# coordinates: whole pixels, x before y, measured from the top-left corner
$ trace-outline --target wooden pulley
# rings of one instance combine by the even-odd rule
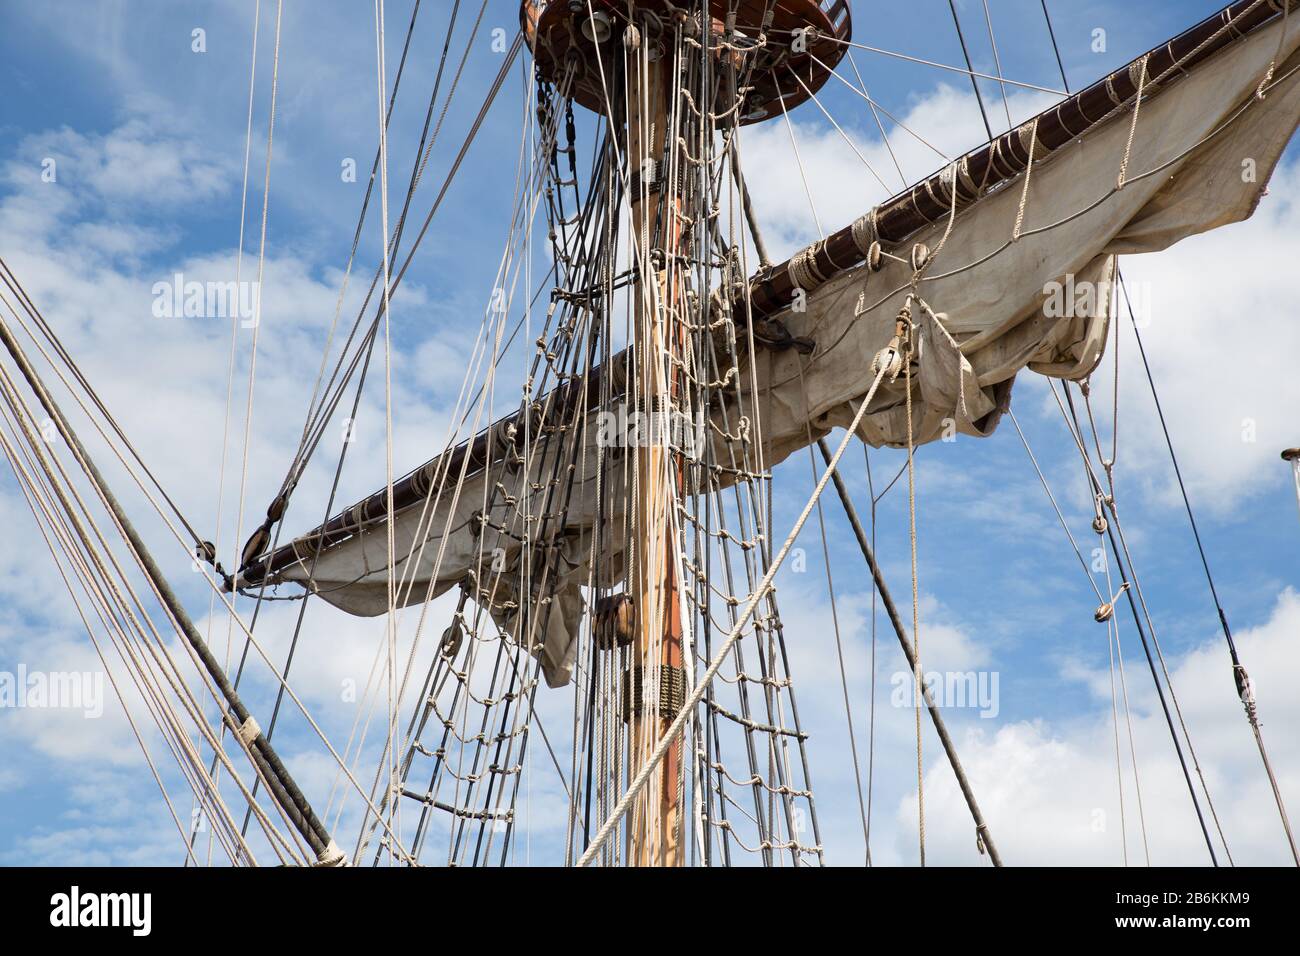
[[[595,606],[593,631],[597,646],[604,650],[612,650],[618,647],[630,646],[634,640],[635,609],[632,596],[625,592],[604,597],[598,600]]]
[[[241,567],[245,566],[261,554],[270,541],[270,533],[268,528],[265,524],[256,530],[246,543],[241,555]]]
[[[288,492],[281,492],[272,502],[268,507],[267,512],[267,519],[272,522],[277,522],[282,518],[288,503]]]
[[[869,247],[867,257],[867,263],[868,267],[871,272],[879,272],[882,267],[883,261],[883,249],[879,241],[873,241]]]
[[[456,657],[463,643],[464,637],[464,629],[460,617],[456,616],[443,633],[439,646],[439,652],[443,658],[450,661]]]
[[[928,246],[923,243],[918,243],[913,246],[911,254],[911,264],[913,271],[918,272],[922,270],[929,263],[931,256],[931,252]]]

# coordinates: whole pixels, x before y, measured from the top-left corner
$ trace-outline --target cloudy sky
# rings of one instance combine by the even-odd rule
[[[376,136],[375,16],[371,3],[286,1],[281,19],[273,151],[264,195],[275,0],[262,0],[243,267],[255,266],[265,198],[266,243],[250,444],[242,444],[252,330],[236,336],[236,398],[222,482],[231,326],[218,320],[153,315],[153,286],[178,272],[198,280],[233,276],[239,239],[254,2],[58,1],[6,6],[0,54],[0,251],[188,519],[215,536],[219,490],[223,540],[234,540],[240,472],[247,460],[242,536],[259,520],[295,449],[341,288]],[[997,675],[997,711],[950,707],[945,713],[1002,856],[1010,864],[1206,864],[1207,855],[1130,617],[1119,624],[1130,719],[1112,723],[1112,668],[1106,628],[1093,621],[1096,601],[1009,420],[992,438],[928,446],[918,456],[919,574],[926,669]],[[1300,444],[1300,327],[1296,321],[1300,153],[1289,151],[1254,219],[1123,264],[1130,287],[1144,291],[1144,340],[1223,604],[1255,684],[1279,784],[1300,820],[1300,512],[1280,449]],[[1233,684],[1226,652],[1130,329],[1119,336],[1117,504],[1176,692],[1229,848],[1237,864],[1288,862],[1277,813]],[[394,469],[400,475],[443,445],[506,238],[522,129],[529,115],[523,61],[513,70],[393,304]],[[121,710],[110,700],[97,720],[70,711],[0,708],[0,863],[181,863],[180,843]],[[918,859],[913,711],[890,700],[902,662],[883,616],[873,626],[871,593],[852,536],[831,507],[827,515],[838,624],[864,772],[873,713],[871,854],[878,865],[914,865]],[[781,575],[780,593],[829,863],[860,864],[865,854],[819,537],[806,531],[807,569]],[[101,669],[11,473],[0,473],[0,671]],[[822,99],[854,147],[810,104],[791,115],[814,206],[826,228],[839,228],[887,194],[858,157],[867,156],[892,189],[937,167],[933,151],[894,130],[900,177],[862,100],[834,81]],[[1049,2],[1071,89],[1080,88],[1218,8],[1215,0]],[[955,156],[986,138],[967,78],[860,50],[855,61],[875,99],[942,152]],[[314,602],[293,674],[306,706],[334,740],[346,740],[357,713],[339,688],[364,681],[384,637],[383,622],[350,618]],[[746,130],[744,150],[760,215],[775,251],[786,255],[818,234],[783,124]],[[1097,543],[1079,461],[1045,381],[1027,372],[1017,383],[1014,410],[1086,556]],[[496,40],[517,27],[515,0],[488,0],[412,214],[426,212],[502,60]],[[952,64],[962,61],[946,0],[858,3],[858,42]],[[451,5],[424,2],[388,143],[396,181],[408,175]],[[1004,75],[1052,89],[1061,83],[1038,0],[989,0]],[[927,860],[979,866],[972,825],[929,728],[924,739]],[[224,655],[230,633],[183,551],[121,472],[107,469],[213,646]],[[384,482],[383,379],[365,394],[338,497],[351,502]],[[276,740],[317,806],[329,803],[336,769],[296,712]],[[901,596],[910,582],[904,487],[879,502],[877,536],[884,570]],[[808,458],[798,454],[777,471],[776,534],[783,535],[812,485]],[[319,521],[332,474],[322,466],[307,472],[285,524],[297,531]],[[995,128],[1033,113],[1053,97],[981,85]],[[977,71],[996,71],[982,2],[957,2]],[[340,311],[355,316],[381,244],[372,215]],[[284,655],[296,607],[269,604],[257,629],[273,659]],[[412,9],[389,0],[385,27],[390,84]],[[555,775],[537,764],[528,793],[540,821],[554,819]],[[275,689],[261,667],[245,683],[251,710],[269,714]],[[866,468],[856,449],[845,468],[862,510],[869,510]],[[897,453],[870,452],[877,491],[900,467]],[[480,2],[464,2],[451,62],[468,41]],[[1109,417],[1112,377],[1106,361],[1094,384]],[[562,721],[570,696],[557,691],[541,712]],[[168,787],[185,813],[190,801],[174,773]],[[498,387],[497,410],[515,405],[518,393]],[[538,860],[556,835],[537,825]]]

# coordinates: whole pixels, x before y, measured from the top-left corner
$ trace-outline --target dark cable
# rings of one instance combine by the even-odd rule
[[[1049,35],[1063,83],[1063,88],[1066,93],[1071,93],[1070,88],[1065,69],[1048,9],[1046,0],[1041,0],[1041,4]]]
[[[955,0],[949,0],[949,3],[957,33],[980,111],[989,141],[993,140],[994,136],[974,71],[973,63],[967,46],[955,4]]]
[[[1111,522],[1106,522],[1104,530],[1108,538],[1127,600],[1140,638],[1156,691],[1203,835],[1214,866],[1219,866],[1212,841],[1195,790],[1163,688],[1158,675],[1148,639],[1133,594],[1129,572],[1124,563]],[[1117,519],[1113,501],[1106,496],[1089,464],[1084,468],[1094,493],[1111,512],[1112,519]],[[1082,430],[1068,384],[1063,389],[1075,432],[1082,448]]]

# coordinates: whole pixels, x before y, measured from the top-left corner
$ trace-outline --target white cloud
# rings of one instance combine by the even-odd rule
[[[872,207],[984,142],[987,138],[973,94],[960,92],[948,84],[942,84],[917,98],[900,118],[906,130],[880,115],[890,142],[882,140],[866,103],[854,97],[852,116],[835,115],[842,132],[829,125],[815,107],[809,106],[787,124],[783,118],[741,130],[740,143],[745,173],[771,254],[779,260],[818,237],[812,210],[815,206],[823,230],[828,234],[845,226]],[[1008,96],[1013,118],[1018,122],[1047,107],[1054,98],[1046,94],[1015,92]],[[907,183],[898,175],[900,166]]]
[[[1293,199],[1300,184],[1300,163],[1292,161],[1279,169],[1252,220],[1187,240],[1167,254],[1126,258],[1123,265],[1130,294],[1149,297],[1149,309],[1138,309],[1142,336],[1183,473],[1196,502],[1208,511],[1236,512],[1261,491],[1278,486],[1290,476],[1278,452],[1300,442],[1296,411],[1300,406],[1300,379],[1294,364],[1300,352],[1300,329],[1289,310],[1300,289],[1293,263],[1300,254],[1300,205]],[[1126,313],[1123,318],[1121,393],[1124,468],[1138,470],[1154,493],[1169,503],[1178,499],[1167,455]],[[1109,362],[1103,362],[1097,388],[1109,395]]]
[[[179,272],[190,280],[227,279],[235,275],[234,251],[180,252],[181,231],[155,230],[118,214],[139,201],[172,217],[184,201],[230,195],[231,181],[187,141],[130,121],[102,137],[64,131],[30,137],[18,152],[39,157],[48,146],[59,158],[59,180],[42,183],[38,166],[13,159],[2,171],[8,191],[0,197],[1,252],[147,462],[201,534],[213,535],[231,332],[228,319],[156,318],[151,311],[153,284]],[[298,440],[342,278],[338,270],[322,269],[303,243],[276,241],[265,265],[256,395],[242,536],[246,537],[280,481]],[[6,612],[0,631],[4,668],[21,663],[46,670],[102,670],[34,528],[27,546],[0,550]],[[11,793],[31,777],[20,766],[30,760],[90,770],[122,767],[134,784],[132,798],[160,808],[155,787],[120,708],[111,698],[99,720],[51,710],[0,710],[16,769],[2,783]],[[359,696],[384,633],[383,620],[353,618],[317,604],[294,665],[295,685],[341,750],[356,709],[339,707],[341,681],[356,680]],[[394,445],[397,474],[423,461],[446,440],[449,368],[426,369],[399,349],[394,355]],[[189,556],[168,534],[88,425],[80,426],[87,444],[206,631],[198,612],[209,598],[188,574]],[[334,505],[337,510],[383,481],[384,396],[376,373],[358,415],[351,460]],[[13,850],[19,857],[127,862],[103,826],[37,833]],[[225,497],[222,548],[232,549],[251,331],[240,329]],[[297,491],[286,526],[292,533],[316,523],[323,513],[332,468],[310,470]],[[258,632],[276,662],[286,654],[297,605],[270,605]],[[189,805],[170,758],[135,694],[127,694],[152,754],[168,777],[172,796]],[[274,686],[254,654],[243,690],[256,712],[269,716]],[[420,284],[408,279],[394,303],[401,329],[422,327],[402,321],[428,306]],[[0,510],[10,526],[31,529],[31,517],[16,488],[6,479]],[[431,608],[424,649],[416,664],[414,694],[447,612],[441,602]],[[304,725],[293,704],[285,703],[281,735],[291,753]],[[359,307],[368,278],[354,277],[341,317],[345,327]],[[337,455],[343,430],[337,425],[323,440],[320,462]],[[410,338],[414,355],[436,354],[435,338],[419,332]],[[219,613],[210,625],[214,649],[224,653],[226,621]],[[69,801],[99,808],[93,793],[69,792]],[[419,610],[406,612],[402,641],[409,642]],[[151,195],[141,198],[132,168],[144,174]],[[244,277],[254,274],[256,255],[245,251]],[[188,656],[174,643],[171,652],[189,674]],[[120,663],[111,655],[112,670],[127,687]],[[63,397],[64,410],[79,419],[71,399]],[[373,745],[359,765],[370,766]]]
[[[113,213],[138,202],[158,209],[237,188],[232,169],[181,141],[131,121],[100,138],[64,130],[31,139],[4,172],[11,191],[0,204],[6,256],[162,479],[204,530],[213,526],[229,327],[150,318],[150,284],[177,269],[198,278],[233,274],[232,252],[178,253],[179,235],[122,220]],[[1288,368],[1300,342],[1282,306],[1289,297],[1297,231],[1292,194],[1300,173],[1292,166],[1280,176],[1254,222],[1186,243],[1165,256],[1131,261],[1129,279],[1150,281],[1157,296],[1156,319],[1145,335],[1185,469],[1199,497],[1228,504],[1269,484],[1277,448],[1288,443],[1286,411],[1300,407],[1300,379]],[[1007,862],[1119,862],[1118,821],[1107,699],[1097,698],[1097,710],[1065,723],[1033,720],[960,726],[959,746]],[[267,263],[248,507],[251,516],[269,499],[297,438],[341,276],[319,267],[309,247],[277,242]],[[1174,660],[1176,683],[1239,862],[1280,861],[1273,811],[1219,645]],[[842,835],[857,826],[829,611],[815,586],[803,591],[787,579],[782,597],[797,693],[813,735],[813,772],[825,817]],[[469,344],[440,330],[396,357],[398,470],[421,461],[444,440],[447,409],[422,397],[452,400]],[[353,713],[336,708],[342,681],[364,681],[383,635],[382,621],[350,618],[317,605],[309,618],[294,678],[309,706],[346,733]],[[1264,718],[1285,793],[1299,788],[1300,745],[1284,731],[1300,720],[1295,699],[1281,693],[1300,677],[1294,637],[1300,622],[1300,599],[1288,591],[1268,624],[1238,637],[1260,687]],[[1186,798],[1154,701],[1135,692],[1136,724],[1153,862],[1202,862]],[[787,253],[814,235],[783,121],[743,132],[747,170],[777,254]],[[836,131],[801,118],[795,124],[814,197],[826,228],[838,228],[887,194]],[[88,650],[42,555],[0,551],[6,604],[19,615],[3,648],[29,647],[50,620],[60,624],[60,641],[42,651],[81,661]],[[122,722],[104,722],[90,735],[53,720],[5,715],[31,750],[58,763],[115,768],[143,784],[110,802],[127,807],[143,793],[144,765],[127,768],[134,746]],[[52,824],[12,850],[15,859],[121,862],[149,849],[138,828]],[[921,606],[925,667],[956,671],[1007,666],[1000,649],[928,595]],[[932,860],[972,863],[974,839],[965,812],[931,736],[927,741],[927,808]],[[952,156],[984,138],[972,97],[943,85],[909,109],[904,122]],[[870,596],[837,577],[847,673],[855,704],[864,700],[868,669]],[[1125,468],[1157,481],[1162,461],[1140,380],[1131,372],[1124,380]],[[374,390],[363,407],[355,459],[367,464],[347,475],[339,504],[376,487],[383,447],[382,404]],[[876,807],[877,862],[911,862],[915,805],[893,799]],[[913,714],[881,705],[878,769],[905,785]],[[337,769],[310,738],[290,737],[291,764],[313,792],[327,791]],[[891,186],[893,163],[865,116],[846,128],[860,150]],[[909,180],[932,171],[942,159],[909,135],[890,132]],[[296,605],[272,605],[259,628],[274,660],[285,651]],[[327,476],[312,474],[301,488],[291,530],[314,523],[324,505]],[[554,822],[557,783],[536,746],[539,818]],[[888,676],[905,665],[882,618],[878,693],[888,695]],[[1043,523],[989,494],[1003,522],[1035,535]],[[550,694],[541,706],[560,745],[569,697]],[[1110,679],[1065,663],[1059,679],[1108,689]],[[42,148],[63,159],[58,186],[38,181]],[[25,521],[20,501],[5,493],[0,508],[7,527]],[[272,682],[254,672],[247,690],[269,706]],[[419,287],[406,285],[396,307],[429,306]],[[1042,105],[1042,97],[1014,95],[1017,119]],[[1238,438],[1243,417],[1256,419],[1259,440],[1250,446]],[[11,793],[30,776],[15,769],[0,785]],[[355,276],[344,320],[359,304],[363,283]],[[1135,815],[1129,798],[1130,859],[1137,860]],[[1141,682],[1140,661],[1130,647],[1130,687]],[[90,812],[97,804],[93,786],[75,795]],[[1104,833],[1092,830],[1097,807],[1108,815]],[[236,410],[242,403],[243,367],[236,375]],[[1219,277],[1215,282],[1183,283],[1186,275]],[[177,565],[184,556],[168,541],[165,552]],[[430,611],[434,640],[444,615]]]
[[[186,203],[203,203],[227,190],[237,171],[228,158],[208,156],[194,140],[178,138],[155,121],[147,123],[142,118],[132,118],[102,135],[82,134],[66,127],[25,137],[3,173],[8,185],[18,188],[36,184],[53,193],[59,186],[83,200],[92,198],[118,212],[127,211],[124,204],[131,204],[133,213]],[[52,170],[46,161],[53,160]]]
[[[1119,865],[1122,861],[1121,824],[1109,696],[1109,677],[1103,673],[1084,678],[1105,700],[1097,710],[1069,722],[1019,721],[988,732],[974,727],[959,742],[959,749],[985,816],[1006,862],[1013,865]],[[1170,660],[1172,680],[1234,860],[1243,865],[1286,864],[1291,861],[1278,815],[1242,706],[1236,698],[1227,651],[1217,636],[1189,653]],[[1131,631],[1127,636],[1127,672],[1148,845],[1153,865],[1203,865],[1210,860],[1142,657]],[[1300,721],[1300,699],[1288,691],[1300,677],[1300,594],[1284,591],[1265,624],[1235,635],[1240,654],[1255,679],[1266,741],[1292,820],[1300,810],[1300,740],[1287,731]],[[967,810],[947,767],[933,760],[926,773],[927,848],[935,862],[973,863],[973,834]],[[1139,816],[1122,709],[1120,713],[1129,863],[1144,862]],[[897,808],[897,840],[917,826],[915,793]],[[1197,780],[1198,796],[1216,844],[1218,837]]]
[[[1300,253],[1300,161],[1283,162],[1252,220],[1188,239],[1163,254],[1126,257],[1121,265],[1145,326],[1142,335],[1189,491],[1207,512],[1231,513],[1288,478],[1277,453],[1300,442],[1294,411],[1300,407],[1300,377],[1293,368],[1300,351],[1300,329],[1287,310],[1300,291],[1292,264]],[[808,194],[827,233],[841,228],[901,187],[897,172],[864,102],[853,100],[863,108],[850,118],[836,116],[853,146],[811,106],[791,119],[798,159],[784,118],[743,130],[741,149],[750,186],[772,256],[781,259],[817,237]],[[1143,492],[1165,506],[1177,503],[1177,489],[1126,314],[1121,311],[1123,369],[1120,400],[1121,454],[1118,476],[1139,476]],[[950,157],[960,155],[986,138],[973,95],[944,84],[916,100],[901,118],[906,127]],[[935,151],[883,118],[895,153],[910,183],[928,174],[945,162]],[[1049,95],[1019,91],[1008,96],[1014,121],[1020,122],[1053,101]],[[1098,407],[1104,410],[1103,434],[1108,433],[1112,374],[1109,355],[1094,376]],[[1032,373],[1024,373],[1017,407],[1040,399],[1055,417],[1055,407]],[[889,185],[882,186],[862,159]]]

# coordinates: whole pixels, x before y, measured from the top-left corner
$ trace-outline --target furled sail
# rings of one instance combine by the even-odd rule
[[[878,234],[887,240],[888,214],[911,223],[933,217],[874,272],[868,263],[820,281],[836,254],[834,237],[795,256],[781,281],[809,292],[806,313],[787,311],[779,316],[792,334],[817,342],[812,356],[766,349],[753,356],[761,386],[764,439],[775,462],[807,444],[807,422],[816,436],[850,421],[868,382],[867,361],[887,344],[915,273],[908,252],[917,243],[936,251],[914,290],[942,318],[941,327],[923,322],[917,442],[933,441],[947,428],[978,436],[990,434],[1006,406],[1014,376],[1024,367],[1059,379],[1085,377],[1100,359],[1109,321],[1115,255],[1161,251],[1186,237],[1250,217],[1300,118],[1300,86],[1292,72],[1300,65],[1300,22],[1274,15],[1273,20],[1194,69],[1177,59],[1157,61],[1160,48],[1097,85],[1108,94],[1108,118],[1080,138],[1067,137],[1074,104],[1091,96],[1088,90],[992,143],[981,168],[969,156],[846,230],[848,242],[867,248]],[[875,445],[904,445],[907,435],[901,380],[879,392],[862,427],[862,438]],[[973,201],[979,182],[1001,162],[1015,162],[1026,171]],[[1218,28],[1202,35],[1230,40],[1241,24],[1224,14],[1205,22]],[[1122,97],[1121,84],[1141,89],[1140,108]],[[1269,4],[1247,3],[1228,9],[1269,12]],[[1051,118],[1058,143],[1043,142]],[[960,376],[927,365],[960,367]],[[957,213],[948,228],[955,185]]]
[[[757,381],[758,408],[748,407],[748,386],[734,392],[771,466],[851,418],[870,384],[870,360],[893,336],[896,318],[909,298],[920,345],[912,381],[916,441],[932,441],[950,428],[976,437],[990,434],[1008,405],[1013,378],[1024,368],[1057,378],[1080,379],[1096,367],[1106,342],[1116,255],[1161,250],[1186,237],[1249,217],[1300,118],[1300,18],[1284,15],[1281,1],[1245,0],[958,162],[753,281],[739,311],[779,322],[794,336],[812,341],[812,350],[759,348],[741,356],[739,382]],[[619,523],[606,527],[597,550],[590,535],[598,513],[626,497],[622,469],[576,468],[559,528],[540,553],[512,497],[491,490],[523,488],[544,480],[542,460],[520,455],[521,422],[511,419],[422,467],[394,486],[397,605],[417,603],[496,571],[492,606],[503,628],[535,598],[510,592],[511,584],[548,576],[548,612],[529,639],[552,685],[568,681],[587,581],[610,585],[623,573]],[[242,569],[241,584],[298,582],[349,613],[374,616],[388,610],[387,494],[384,489],[318,528]],[[572,461],[595,462],[601,455],[591,396],[610,393],[589,381],[567,384],[551,395],[550,410],[584,422]],[[859,431],[874,446],[907,441],[904,379],[880,387]],[[714,417],[703,434],[736,429],[734,404],[731,421]],[[487,527],[509,545],[492,549],[485,544]],[[1049,301],[1083,291],[1058,310]]]

